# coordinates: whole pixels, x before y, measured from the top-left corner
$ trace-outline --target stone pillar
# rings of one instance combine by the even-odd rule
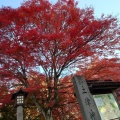
[[[77,97],[78,103],[79,105],[83,116],[83,120],[101,120],[101,118],[98,110],[94,100],[89,90],[88,86],[84,77],[82,76],[75,76],[72,78],[73,86],[74,84],[74,88],[76,95],[76,99]]]
[[[17,120],[23,120],[23,106],[18,106],[17,109]]]

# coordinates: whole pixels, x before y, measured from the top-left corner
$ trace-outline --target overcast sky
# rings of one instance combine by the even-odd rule
[[[95,11],[95,15],[96,17],[100,17],[103,12],[105,15],[111,14],[115,16],[118,16],[119,20],[120,18],[120,0],[78,0],[79,2],[79,7],[82,7],[83,8],[87,6],[91,6],[93,7]],[[22,2],[27,0],[0,0],[0,7],[5,6],[10,6],[16,8],[20,6]],[[49,0],[54,3],[55,2],[58,0]]]

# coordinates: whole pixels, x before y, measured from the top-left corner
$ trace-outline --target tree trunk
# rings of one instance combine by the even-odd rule
[[[53,118],[51,109],[48,109],[46,116],[46,120],[55,120]]]
[[[40,106],[37,102],[36,99],[37,98],[33,95],[32,94],[32,99],[38,109],[42,114],[44,116],[44,120],[54,120],[52,115],[52,111],[49,107],[46,113],[45,112]]]

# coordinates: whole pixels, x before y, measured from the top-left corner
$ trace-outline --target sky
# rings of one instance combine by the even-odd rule
[[[100,17],[103,12],[105,15],[113,14],[111,15],[116,16],[119,18],[120,21],[120,0],[78,0],[79,2],[79,7],[81,8],[88,7],[90,6],[94,8],[95,15],[96,17]],[[20,6],[22,2],[27,0],[0,0],[0,8],[3,6],[10,6],[14,8],[16,8]],[[58,0],[49,0],[54,3],[54,2]]]
[[[120,3],[120,0],[80,0],[79,2],[79,6],[83,8],[86,6],[92,6],[94,8],[95,16],[100,17],[103,12],[105,15],[110,15],[110,14],[114,16],[117,16],[120,20],[120,5],[119,7]]]

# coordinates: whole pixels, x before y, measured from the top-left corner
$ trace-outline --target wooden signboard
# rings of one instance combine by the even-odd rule
[[[74,76],[72,79],[74,87],[75,92],[80,108],[83,115],[83,119],[86,120],[101,120],[101,118],[98,110],[94,100],[91,94],[87,85],[86,81],[83,76]]]

